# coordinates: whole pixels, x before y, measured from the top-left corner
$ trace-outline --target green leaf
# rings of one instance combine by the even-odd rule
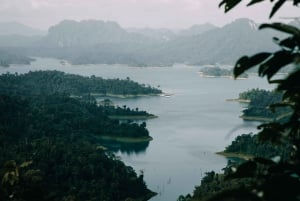
[[[248,161],[244,163],[239,166],[238,167],[236,172],[232,176],[236,178],[253,177],[255,173],[257,166],[258,165],[254,162],[252,161]]]
[[[294,37],[289,37],[291,38],[287,38],[281,41],[280,41],[279,45],[283,47],[285,47],[291,50],[293,50],[296,46],[300,46],[299,45],[297,41]]]
[[[227,12],[233,8],[242,1],[240,0],[223,0],[219,5],[220,8],[221,6],[225,5],[225,12]]]
[[[274,17],[273,16],[278,10],[286,1],[287,0],[278,0],[273,7],[269,17],[270,18]]]
[[[270,24],[263,24],[259,26],[259,29],[270,28],[280,31],[290,34],[294,35],[295,36],[300,37],[300,30],[297,28],[293,26],[281,23],[274,23]]]
[[[285,80],[279,79],[275,80],[270,80],[269,83],[272,84],[279,84],[283,82]]]
[[[246,5],[249,6],[250,6],[257,3],[264,1],[265,0],[251,0],[253,1],[249,1],[251,2]]]
[[[268,53],[264,52],[255,55],[251,57],[245,56],[240,58],[235,65],[234,70],[234,76],[235,78],[242,74],[247,70],[259,64],[268,58],[271,54],[272,53]]]
[[[277,44],[281,43],[280,42],[280,39],[276,37],[273,37],[273,41]]]
[[[269,60],[268,60],[262,64],[261,64],[259,68],[259,72],[258,72],[260,76],[265,76],[266,74],[269,81],[282,67],[283,67],[293,62],[293,55],[289,52],[284,50],[276,52]]]
[[[288,90],[290,92],[294,92],[299,93],[300,91],[300,70],[299,70],[295,71],[296,72],[290,74],[286,79],[282,81],[280,85],[279,85],[277,89],[280,90]]]
[[[271,160],[264,158],[260,157],[256,157],[252,160],[254,161],[261,164],[269,166],[271,165],[275,165],[275,163]]]

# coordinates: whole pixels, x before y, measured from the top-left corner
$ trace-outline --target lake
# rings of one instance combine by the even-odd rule
[[[227,102],[226,99],[237,98],[240,92],[253,88],[273,89],[265,80],[252,75],[246,80],[234,80],[226,78],[208,78],[200,77],[198,73],[200,67],[193,67],[178,64],[172,67],[151,67],[143,68],[120,65],[62,65],[59,60],[44,58],[39,58],[30,65],[13,65],[8,68],[0,68],[0,73],[13,72],[23,73],[35,70],[57,70],[87,76],[94,75],[106,78],[124,78],[129,77],[133,80],[156,87],[160,87],[164,92],[172,93],[172,97],[162,97],[158,96],[123,99],[112,98],[116,104],[125,105],[147,111],[158,116],[158,118],[146,121],[148,130],[153,138],[151,142],[132,149],[127,147],[114,149],[116,153],[128,165],[132,166],[137,172],[143,171],[145,180],[149,188],[159,194],[150,201],[175,201],[180,194],[192,193],[195,185],[199,185],[202,177],[209,171],[221,172],[227,163],[227,159],[214,153],[223,150],[238,135],[243,133],[256,132],[257,122],[244,122],[239,118],[243,105],[235,102]]]

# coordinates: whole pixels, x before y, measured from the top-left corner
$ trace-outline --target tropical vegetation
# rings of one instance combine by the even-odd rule
[[[270,107],[270,105],[280,102],[282,99],[283,94],[282,92],[274,91],[270,91],[262,89],[252,89],[245,92],[240,93],[239,95],[239,99],[249,101],[247,107],[243,110],[242,114],[243,113],[241,117],[246,120],[265,121],[271,121],[274,119],[280,121],[285,121],[287,117],[291,114],[291,110],[292,109],[284,107],[280,108],[273,109],[275,108]]]
[[[80,92],[80,84],[71,76],[71,81],[58,81],[64,74],[57,72],[33,72],[23,75],[5,74],[1,76],[1,86],[8,87],[0,89],[0,165],[0,176],[2,180],[0,191],[0,200],[25,201],[43,200],[48,201],[79,201],[106,200],[110,201],[129,200],[147,200],[155,194],[148,189],[143,179],[143,173],[137,175],[133,169],[125,165],[122,161],[103,146],[102,136],[151,139],[145,123],[122,122],[109,118],[104,106],[98,106],[94,98],[78,97],[73,99],[68,92]],[[84,77],[80,80],[84,86]],[[65,83],[74,83],[69,85]]]
[[[35,71],[24,74],[12,74],[8,73],[0,75],[0,85],[2,86],[1,91],[5,90],[11,94],[19,93],[26,94],[41,94],[45,93],[49,94],[56,93],[64,93],[77,96],[88,95],[125,95],[156,95],[161,93],[161,90],[148,86],[133,81],[129,78],[123,80],[121,79],[104,79],[93,75],[89,77],[79,76],[81,75],[68,74],[58,71]]]
[[[271,105],[270,107],[275,109],[280,108],[290,108],[291,112],[285,121],[278,121],[274,120],[259,126],[258,140],[279,144],[283,146],[291,145],[291,151],[285,161],[279,155],[273,158],[268,158],[268,156],[256,157],[239,165],[230,165],[224,169],[224,180],[220,180],[218,175],[213,172],[208,174],[202,179],[203,187],[196,188],[193,196],[180,197],[179,200],[211,200],[215,201],[234,200],[264,201],[283,200],[299,200],[300,194],[299,190],[300,186],[300,118],[300,71],[299,67],[300,63],[300,30],[293,26],[281,23],[272,23],[270,24],[263,24],[258,28],[263,29],[269,28],[286,33],[284,39],[274,38],[275,42],[279,45],[280,49],[275,52],[264,52],[258,53],[253,56],[242,56],[236,63],[234,70],[235,77],[237,77],[249,69],[258,66],[258,74],[263,77],[266,76],[269,83],[277,84],[276,90],[283,94],[282,99],[277,103]],[[279,0],[275,1],[271,0],[274,5],[270,14],[270,18],[286,3],[292,2],[296,7],[300,2],[299,0],[294,0],[290,1],[284,0]],[[219,6],[224,6],[226,13],[240,3],[242,0],[222,0]],[[273,76],[278,73],[280,69],[286,68],[293,64],[296,68],[290,71],[286,77],[277,79]],[[264,0],[250,0],[248,6],[266,1]],[[223,187],[225,183],[230,184],[228,188]],[[201,189],[207,189],[206,193],[201,193]],[[208,188],[206,186],[208,180]]]

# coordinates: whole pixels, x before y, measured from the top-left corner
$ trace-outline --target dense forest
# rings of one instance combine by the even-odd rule
[[[293,151],[293,146],[288,140],[276,141],[276,136],[273,137],[273,140],[265,140],[272,136],[268,136],[261,134],[260,135],[249,133],[251,134],[243,134],[238,136],[225,148],[224,152],[219,152],[229,158],[228,165],[223,169],[223,173],[219,174],[213,171],[207,172],[201,181],[201,185],[195,187],[193,195],[179,196],[178,201],[218,200],[227,200],[227,197],[234,195],[236,200],[242,200],[247,199],[252,200],[256,200],[255,195],[247,191],[258,182],[255,180],[256,168],[260,168],[260,172],[266,170],[267,166],[262,165],[266,163],[271,166],[280,161],[282,162],[291,160],[291,154]],[[270,105],[281,102],[283,95],[283,93],[276,91],[269,91],[262,89],[252,89],[239,94],[239,99],[250,101],[247,109],[243,110],[243,117],[248,117],[248,116],[268,119],[269,121],[276,120],[284,120],[282,119],[278,119],[281,115],[291,112],[291,110],[287,108],[277,108],[275,112],[271,111]],[[235,157],[248,158],[249,161],[239,160],[235,163]],[[234,189],[238,189],[239,193],[235,193]],[[272,162],[267,160],[272,158]],[[253,164],[258,162],[258,166]]]
[[[281,160],[288,160],[292,149],[291,145],[285,144],[281,144],[275,145],[270,142],[266,142],[259,140],[258,136],[254,134],[243,134],[238,136],[237,136],[234,141],[232,141],[230,145],[226,147],[225,151],[223,152],[228,153],[233,153],[249,155],[255,157],[264,157],[269,158],[276,157],[280,156]]]
[[[243,114],[241,117],[246,120],[257,120],[270,121],[274,119],[282,120],[283,121],[291,114],[291,110],[288,108],[283,108],[285,107],[280,108],[272,109],[272,105],[278,103],[282,100],[283,93],[275,91],[269,91],[262,89],[252,89],[245,92],[240,93],[239,95],[239,99],[248,100],[249,100],[249,103],[246,109],[243,110]]]
[[[107,116],[112,119],[129,120],[139,120],[146,119],[155,118],[158,117],[154,115],[142,110],[139,110],[139,108],[132,109],[124,105],[122,107],[118,106],[115,106],[113,102],[109,99],[105,99],[97,103],[99,107],[103,108],[104,111]]]
[[[299,191],[300,185],[299,175],[300,165],[299,159],[300,155],[300,95],[299,91],[300,85],[299,81],[300,77],[299,62],[300,54],[299,50],[300,42],[300,31],[298,27],[283,23],[267,23],[259,26],[259,29],[270,29],[282,32],[286,34],[283,39],[273,38],[275,42],[280,48],[274,52],[261,52],[257,53],[252,56],[243,56],[237,60],[234,69],[234,77],[236,78],[246,71],[258,66],[258,75],[262,77],[266,77],[268,82],[272,84],[276,84],[276,90],[282,95],[278,103],[268,106],[273,109],[287,108],[291,112],[284,121],[278,118],[258,126],[259,130],[257,135],[259,140],[267,144],[272,142],[277,153],[281,150],[274,144],[280,144],[284,147],[291,145],[289,156],[285,159],[281,157],[270,158],[265,155],[262,157],[255,157],[238,165],[229,163],[224,169],[224,173],[222,177],[214,172],[210,172],[203,178],[200,186],[196,188],[193,196],[180,196],[178,200],[183,201],[187,200],[192,201],[204,200],[209,201],[236,201],[240,200],[255,201],[268,201],[279,200],[277,201],[289,200],[298,201],[300,197]],[[284,4],[292,3],[295,7],[300,4],[299,0],[289,1],[285,0],[271,1],[272,7],[269,17],[272,18]],[[230,148],[234,149],[238,149],[239,145],[245,146],[247,140],[251,143],[256,141],[256,137],[250,136],[239,137]],[[238,0],[222,0],[219,4],[220,7],[224,7],[226,13],[242,2]],[[288,72],[287,76],[279,79],[274,78],[277,73],[282,69],[286,69],[290,64],[297,68]],[[249,0],[247,5],[250,6],[266,2],[265,0],[253,1]],[[256,101],[265,102],[262,98]],[[250,146],[244,149],[252,149]]]
[[[28,94],[59,93],[63,93],[80,96],[89,94],[100,95],[156,95],[162,93],[162,91],[158,89],[138,83],[133,81],[128,78],[126,80],[116,79],[104,79],[100,77],[93,76],[89,77],[85,77],[78,75],[71,74],[67,74],[63,72],[57,71],[35,71],[24,74],[11,74],[7,73],[0,76],[0,85],[2,86],[1,91],[5,90],[12,94],[19,93]]]
[[[106,200],[110,201],[129,200],[146,200],[155,194],[148,190],[143,180],[143,174],[137,175],[131,167],[127,167],[115,156],[103,147],[101,136],[110,136],[151,139],[144,123],[121,122],[109,118],[103,106],[98,106],[94,98],[73,98],[66,92],[72,92],[69,90],[81,91],[74,86],[80,86],[79,84],[70,86],[65,85],[57,85],[63,88],[50,86],[54,79],[49,79],[49,75],[62,75],[58,72],[37,72],[23,75],[16,75],[6,74],[1,76],[1,86],[8,86],[0,91],[0,138],[1,148],[0,164],[4,164],[0,170],[2,181],[2,187],[0,191],[0,200],[26,201],[43,200],[56,201]],[[33,80],[29,81],[27,76],[31,77]],[[34,75],[40,79],[34,79]]]

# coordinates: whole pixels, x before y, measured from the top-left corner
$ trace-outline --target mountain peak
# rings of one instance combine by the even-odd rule
[[[184,36],[192,36],[199,35],[207,31],[209,31],[216,28],[216,26],[212,24],[208,23],[204,23],[206,24],[198,24],[194,25],[187,29],[183,30],[179,32],[179,35]]]
[[[258,29],[258,24],[253,21],[253,20],[246,18],[239,18],[241,19],[236,19],[236,20],[224,26],[224,28],[225,28],[236,29],[234,28],[246,29],[254,31],[257,31]]]
[[[85,30],[89,31],[92,30],[96,30],[107,29],[107,28],[120,31],[121,30],[123,30],[118,23],[111,21],[107,21],[107,22],[100,20],[84,20],[80,21],[70,20],[64,20],[59,23],[49,28],[49,33],[58,31],[59,30],[65,30],[70,29],[70,30],[83,32]]]

